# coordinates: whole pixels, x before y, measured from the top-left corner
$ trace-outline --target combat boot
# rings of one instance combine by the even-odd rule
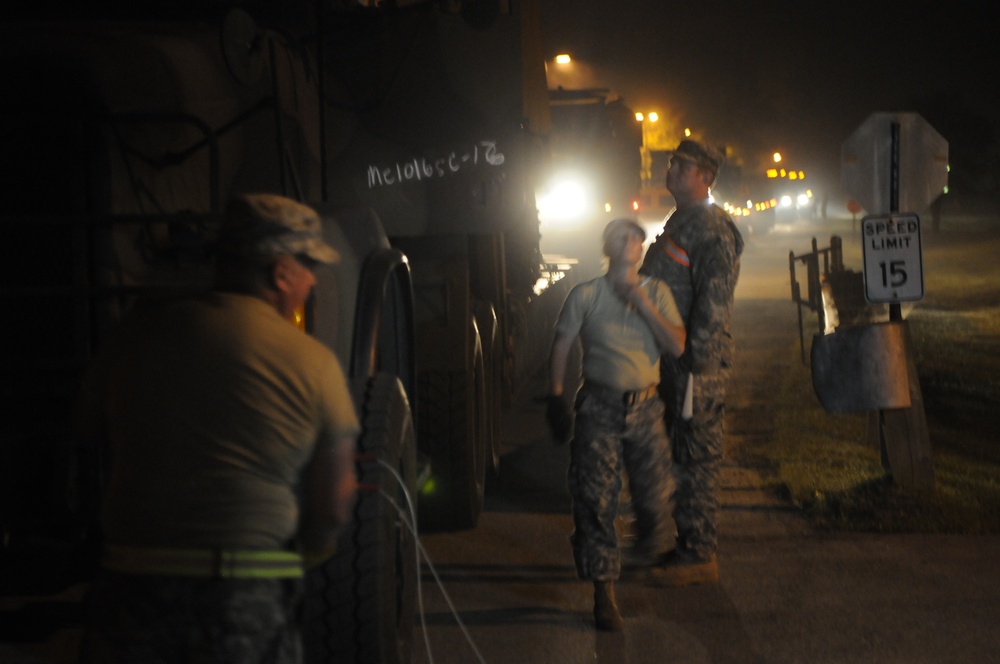
[[[669,553],[661,563],[650,568],[648,572],[648,585],[664,587],[679,587],[691,585],[714,583],[719,582],[719,571],[717,559],[713,554],[707,558],[700,558],[693,555],[686,555],[675,550]]]
[[[618,632],[623,630],[623,621],[620,615],[615,596],[613,581],[594,581],[594,617],[596,630]]]

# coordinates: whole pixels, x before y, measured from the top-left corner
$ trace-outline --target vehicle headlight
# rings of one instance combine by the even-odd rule
[[[565,178],[555,182],[545,191],[538,194],[536,198],[540,222],[563,226],[577,223],[583,220],[590,205],[587,188],[579,179]]]

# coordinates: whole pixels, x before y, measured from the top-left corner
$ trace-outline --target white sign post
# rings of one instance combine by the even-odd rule
[[[865,293],[867,301],[890,304],[890,323],[901,326],[911,407],[872,412],[869,421],[869,436],[878,441],[886,468],[902,486],[924,491],[934,490],[934,474],[928,431],[912,342],[906,322],[901,317],[900,302],[923,298],[923,275],[919,217],[913,212],[900,213],[900,209],[924,209],[940,195],[947,183],[947,142],[916,113],[875,113],[844,144],[842,150],[842,174],[845,187],[871,214],[862,219]]]
[[[918,215],[910,213],[900,213],[887,215],[868,215],[861,220],[863,247],[865,295],[868,301],[874,303],[895,303],[922,299],[924,293],[920,224]]]

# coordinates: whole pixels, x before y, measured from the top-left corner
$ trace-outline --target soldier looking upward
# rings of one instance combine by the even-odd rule
[[[650,569],[652,583],[670,586],[714,582],[719,579],[717,548],[718,475],[723,453],[725,394],[735,350],[730,324],[744,240],[729,214],[710,201],[709,192],[725,160],[721,152],[692,140],[683,140],[672,153],[665,184],[675,199],[675,208],[668,216],[663,230],[648,249],[639,273],[663,279],[673,294],[688,334],[684,351],[678,358],[666,353],[662,360],[660,389],[666,405],[666,424],[671,443],[675,481],[674,516],[678,532],[676,546],[660,563]]]

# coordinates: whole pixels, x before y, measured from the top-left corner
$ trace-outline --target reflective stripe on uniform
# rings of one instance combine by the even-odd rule
[[[288,551],[184,549],[169,549],[121,546],[109,544],[105,546],[102,564],[105,569],[126,574],[221,578],[242,578],[265,579],[298,578],[303,577],[303,559],[300,554]]]
[[[663,246],[664,252],[672,259],[684,267],[690,267],[690,261],[687,252],[682,248],[671,240],[670,236],[665,236]]]

